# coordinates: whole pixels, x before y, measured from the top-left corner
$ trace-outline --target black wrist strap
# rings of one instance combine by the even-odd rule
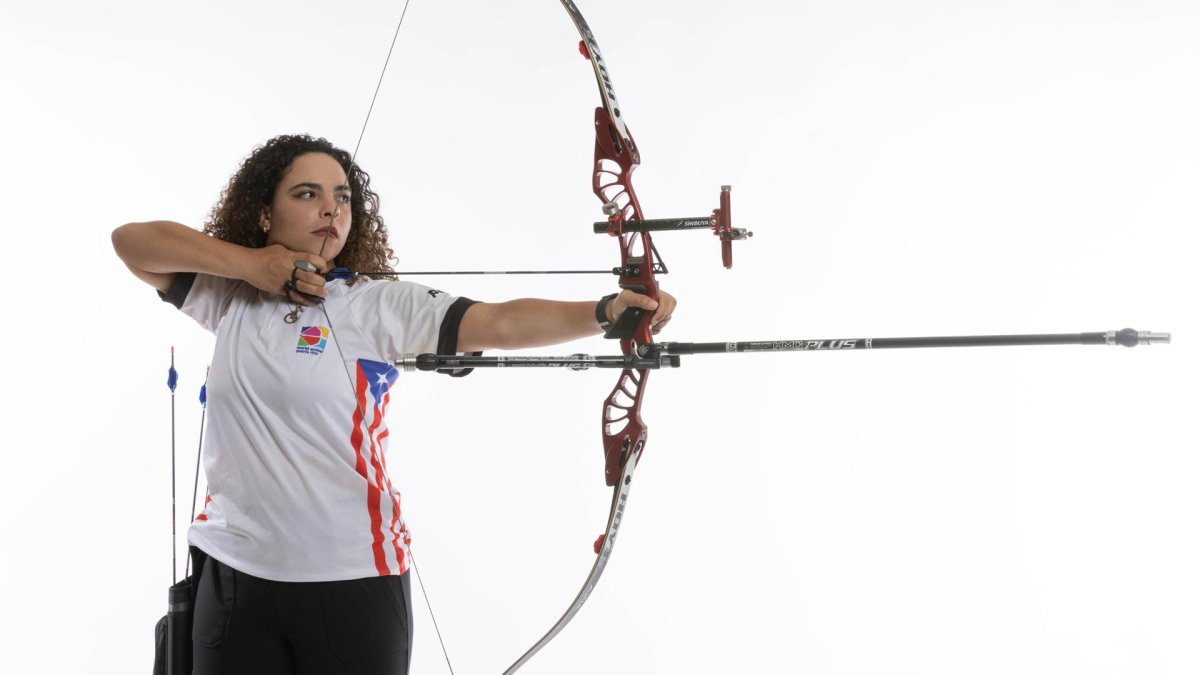
[[[610,301],[617,297],[618,293],[612,293],[601,298],[596,305],[595,314],[596,319],[605,334],[609,333],[612,328],[612,324],[607,317],[607,306]]]

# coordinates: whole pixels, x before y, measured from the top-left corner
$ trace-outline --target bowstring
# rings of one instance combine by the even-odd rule
[[[350,171],[354,171],[357,157],[392,56],[406,15],[410,0],[406,0],[381,70],[371,101],[358,138],[351,156]],[[425,588],[409,543],[409,560],[416,575],[428,611],[432,619],[442,652],[451,675],[454,673],[449,656]],[[335,331],[331,318],[325,305],[321,302],[320,308],[329,327],[331,338],[336,348],[352,392],[357,391],[354,379],[348,368],[346,359]],[[335,207],[329,219],[329,224],[317,255],[321,257],[342,206],[341,202],[335,202]],[[359,417],[365,420],[365,413],[355,393],[354,397],[356,409]],[[410,654],[413,646],[409,645]]]

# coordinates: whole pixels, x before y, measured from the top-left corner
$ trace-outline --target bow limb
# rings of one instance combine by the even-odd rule
[[[592,62],[602,103],[594,112],[595,144],[592,177],[593,191],[609,213],[610,233],[618,239],[620,258],[620,287],[658,299],[658,287],[654,272],[660,267],[649,231],[624,233],[620,225],[627,220],[644,220],[641,207],[631,182],[632,173],[640,163],[640,154],[622,116],[610,75],[594,35],[573,0],[561,0],[581,36],[580,52]],[[605,483],[614,489],[606,528],[594,545],[597,557],[581,589],[557,622],[533,645],[505,671],[506,675],[515,672],[555,637],[576,615],[593,591],[611,556],[629,497],[633,474],[647,439],[647,428],[640,415],[649,370],[627,368],[622,371],[615,386],[603,403],[601,429],[605,461]],[[650,328],[652,313],[630,309],[637,322],[628,335],[620,340],[624,355],[640,354],[653,340]]]
[[[593,34],[572,0],[560,0],[572,18],[581,36],[580,50],[592,63],[603,103],[595,111],[595,147],[592,179],[593,191],[605,206],[620,253],[620,287],[658,299],[657,271],[665,271],[657,257],[649,231],[622,232],[621,223],[645,220],[630,178],[641,160],[638,149],[623,119],[607,68]],[[608,562],[622,521],[632,482],[632,476],[647,438],[647,430],[640,413],[649,370],[627,368],[622,371],[615,386],[603,403],[602,422],[606,483],[614,489],[607,525],[595,545],[596,559],[580,591],[559,620],[505,672],[515,672],[564,628],[582,607],[595,587]],[[650,324],[652,313],[634,309],[625,311],[637,324],[627,328],[620,341],[622,352],[628,356],[643,354],[653,342]],[[320,305],[341,358],[346,362],[326,308]],[[362,139],[361,133],[354,155],[358,152]],[[354,388],[353,378],[347,370],[347,377]]]
[[[554,625],[518,659],[504,671],[504,675],[514,673],[555,637],[570,622],[586,601],[594,589],[608,562],[622,520],[632,481],[632,474],[637,462],[628,462],[623,469],[621,478],[614,490],[608,521],[605,532],[596,543],[597,557],[582,587],[567,609]]]

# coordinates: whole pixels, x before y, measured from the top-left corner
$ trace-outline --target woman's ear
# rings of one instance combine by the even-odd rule
[[[265,207],[260,214],[260,228],[264,233],[269,232],[270,228],[270,221],[269,219],[270,215],[269,211],[269,207]]]

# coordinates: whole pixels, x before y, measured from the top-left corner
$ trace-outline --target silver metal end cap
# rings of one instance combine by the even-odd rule
[[[1171,333],[1164,333],[1144,331],[1138,334],[1139,340],[1139,344],[1143,345],[1160,344],[1171,344]]]

